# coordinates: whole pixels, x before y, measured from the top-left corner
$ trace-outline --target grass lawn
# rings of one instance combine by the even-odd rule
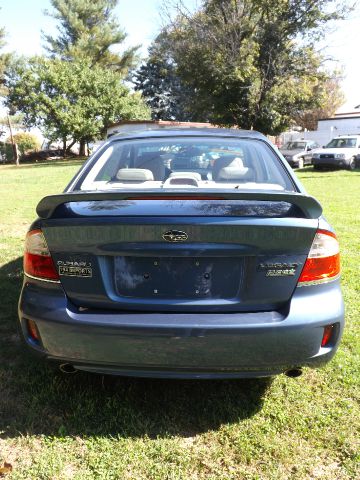
[[[308,479],[335,480],[360,478],[360,394],[359,318],[360,304],[360,172],[315,172],[309,167],[298,174],[309,191],[321,201],[328,219],[336,229],[341,243],[343,271],[343,288],[347,309],[347,325],[339,352],[331,363],[319,370],[306,370],[298,380],[280,376],[272,380],[220,381],[173,381],[112,378],[80,373],[74,376],[63,376],[40,363],[23,350],[16,332],[17,302],[21,285],[23,240],[28,226],[35,216],[35,206],[42,196],[61,191],[79,167],[79,162],[70,161],[18,167],[0,166],[0,467],[4,460],[13,464],[13,471],[6,479],[152,479],[248,479]]]

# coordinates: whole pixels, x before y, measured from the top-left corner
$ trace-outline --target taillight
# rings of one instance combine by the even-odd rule
[[[324,230],[318,230],[315,235],[309,254],[307,258],[299,279],[298,284],[300,285],[323,283],[337,277],[340,273],[340,261],[339,244],[335,235],[331,232]]]
[[[44,280],[59,281],[59,276],[57,272],[48,248],[45,239],[41,230],[33,230],[27,233],[25,242],[24,263],[24,273],[28,276]]]

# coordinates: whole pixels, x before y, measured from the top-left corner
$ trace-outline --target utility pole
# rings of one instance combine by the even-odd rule
[[[13,150],[13,153],[16,165],[19,166],[19,157],[18,153],[17,146],[15,143],[13,138],[12,127],[9,114],[7,114],[7,117],[10,134],[10,137]]]

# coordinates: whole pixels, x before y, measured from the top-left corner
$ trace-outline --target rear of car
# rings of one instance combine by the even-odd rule
[[[346,168],[353,171],[358,165],[360,158],[360,135],[347,135],[345,136],[340,136],[333,139],[322,149],[316,150],[312,153],[312,163],[315,169],[330,168]]]
[[[148,132],[126,137],[115,137],[104,144],[84,166],[63,194],[45,197],[38,206],[39,219],[34,222],[27,236],[24,261],[25,278],[19,305],[19,318],[25,342],[43,357],[89,371],[126,375],[204,378],[218,378],[273,375],[304,365],[316,366],[327,361],[334,355],[341,336],[344,312],[339,282],[339,247],[332,229],[321,216],[321,208],[316,200],[308,196],[265,138],[253,132],[211,131],[193,131]]]

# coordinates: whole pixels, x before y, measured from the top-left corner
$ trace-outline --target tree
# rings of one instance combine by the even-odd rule
[[[7,54],[4,53],[0,54],[0,96],[6,94],[6,90],[4,87],[4,76],[5,70],[10,59],[10,54],[6,53]],[[5,29],[0,27],[0,50],[5,46],[6,42],[5,43],[5,38],[6,34]]]
[[[151,116],[149,110],[145,105],[138,93],[131,94],[128,88],[120,83],[118,73],[96,66],[90,65],[84,60],[72,63],[63,61],[34,57],[27,63],[15,62],[7,77],[7,85],[9,92],[6,105],[14,111],[23,112],[25,126],[39,126],[50,140],[62,139],[64,152],[76,142],[80,143],[80,154],[84,156],[86,143],[102,136],[108,125],[118,120],[131,119],[147,119]]]
[[[138,60],[136,54],[138,47],[129,48],[121,54],[115,52],[110,48],[122,44],[126,36],[114,17],[113,12],[118,0],[75,0],[50,0],[55,11],[46,13],[60,22],[59,34],[56,38],[50,35],[43,35],[47,44],[46,48],[52,58],[58,58],[68,61],[85,60],[92,65],[100,65],[117,71],[125,76]]]
[[[316,131],[319,119],[333,116],[336,111],[344,102],[345,98],[340,86],[340,79],[339,75],[336,71],[333,75],[329,74],[329,78],[315,87],[316,92],[315,94],[319,100],[320,107],[314,108],[310,108],[303,111],[296,112],[293,117],[293,121],[304,129]]]
[[[164,39],[160,35],[149,49],[149,56],[146,62],[139,69],[134,76],[135,89],[141,92],[147,104],[151,109],[153,120],[197,121],[196,113],[192,109],[192,99],[194,95],[193,89],[182,82],[176,71],[176,67],[170,58],[168,58],[167,51],[163,46]]]
[[[5,69],[6,64],[5,59],[3,54],[1,54],[0,57],[0,80],[2,80]],[[4,41],[5,36],[5,32],[4,28],[0,28],[0,49],[2,49],[3,48],[5,44],[5,39]]]
[[[320,107],[322,99],[319,86],[330,79],[322,67],[323,59],[316,51],[315,44],[321,36],[328,21],[343,15],[344,9],[330,0],[205,0],[195,14],[188,11],[178,3],[176,18],[170,18],[159,38],[166,53],[166,59],[172,66],[175,75],[179,77],[181,83],[195,93],[192,98],[192,110],[198,119],[202,115],[213,123],[228,126],[236,125],[242,128],[253,128],[268,134],[276,134],[284,130],[297,112]],[[146,91],[151,92],[149,84]]]

